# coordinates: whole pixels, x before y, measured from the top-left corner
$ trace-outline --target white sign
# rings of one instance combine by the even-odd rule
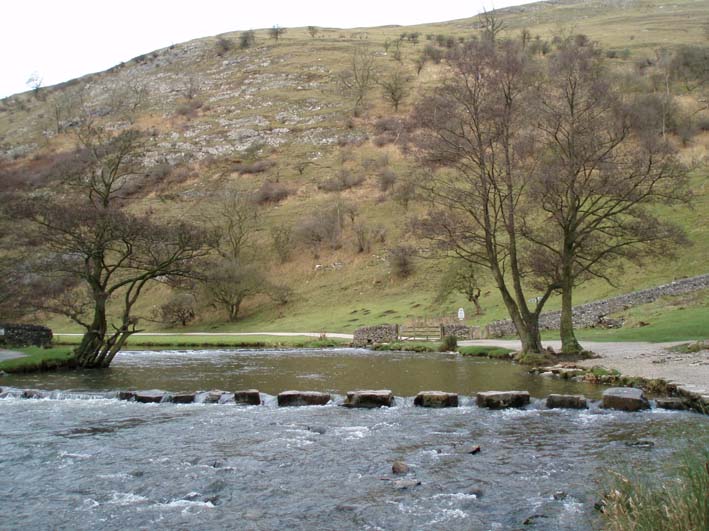
[[[463,308],[459,308],[458,311],[458,319],[462,321],[463,320],[465,319],[465,313]]]

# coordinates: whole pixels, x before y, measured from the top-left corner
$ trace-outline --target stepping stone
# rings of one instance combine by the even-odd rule
[[[261,399],[259,391],[254,389],[250,389],[248,390],[242,390],[234,392],[234,399],[235,403],[239,404],[248,405],[261,405]]]
[[[166,392],[159,390],[150,390],[146,391],[135,391],[135,401],[141,403],[159,403],[164,399]]]
[[[557,408],[580,409],[586,409],[588,406],[586,397],[582,395],[570,395],[552,394],[547,397],[546,406],[548,408]]]
[[[355,408],[367,408],[390,407],[394,405],[394,397],[392,391],[388,390],[358,390],[348,392],[347,397],[342,405],[346,407]]]
[[[117,395],[117,399],[127,401],[134,400],[137,394],[133,391],[119,391]]]
[[[178,404],[189,404],[194,402],[196,395],[193,391],[192,393],[176,393],[170,395],[170,402]]]
[[[610,388],[603,392],[602,405],[603,408],[620,410],[625,411],[637,411],[651,408],[641,389],[631,388]]]
[[[459,403],[459,399],[457,394],[438,391],[422,391],[417,394],[414,400],[414,405],[420,407],[438,408],[449,407],[458,407]]]
[[[307,391],[286,391],[279,394],[277,398],[278,405],[282,407],[299,406],[320,406],[325,405],[329,402],[331,398],[330,394],[326,393]]]
[[[679,398],[658,398],[654,401],[657,408],[671,410],[687,410],[688,408],[684,401]]]
[[[523,407],[529,404],[530,400],[530,394],[526,391],[510,391],[506,392],[492,391],[478,393],[476,401],[478,406],[493,409],[500,409],[514,407]]]

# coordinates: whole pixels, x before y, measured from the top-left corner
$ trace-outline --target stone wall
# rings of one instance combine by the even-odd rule
[[[364,347],[379,343],[387,343],[397,341],[399,336],[399,329],[398,325],[390,325],[386,324],[360,328],[355,331],[353,337],[353,345],[356,347]]]
[[[51,329],[43,326],[24,324],[0,324],[0,343],[9,346],[47,346],[51,345],[53,336]]]
[[[481,328],[477,326],[470,326],[459,324],[454,324],[452,325],[442,325],[442,333],[443,337],[451,335],[463,340],[476,339],[481,339]]]
[[[574,327],[583,328],[593,327],[601,324],[606,316],[635,306],[652,302],[663,296],[678,295],[709,288],[709,274],[678,280],[671,283],[577,306],[573,310]],[[484,336],[491,338],[513,335],[517,334],[511,320],[493,321],[485,327]],[[560,325],[560,311],[542,313],[540,317],[540,330],[558,330]]]

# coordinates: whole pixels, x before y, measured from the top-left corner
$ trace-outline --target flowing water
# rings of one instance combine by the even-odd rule
[[[527,375],[523,368],[505,363],[466,359],[453,355],[392,353],[340,350],[259,352],[242,351],[122,353],[108,372],[62,373],[3,378],[0,385],[65,390],[50,400],[0,399],[0,529],[92,529],[419,530],[598,529],[594,507],[609,469],[634,469],[662,475],[664,464],[685,448],[704,448],[709,442],[709,419],[697,414],[656,410],[639,413],[608,412],[593,406],[587,411],[546,410],[540,398],[550,392],[579,392],[598,397],[600,389]],[[230,390],[255,386],[265,393],[263,406],[143,404],[96,397],[100,391],[131,388],[160,388],[173,391],[220,388]],[[324,407],[277,408],[273,394],[286,389],[326,390],[336,394],[335,404],[346,390],[361,388],[391,388],[397,396],[396,407],[373,410],[345,409],[332,404]],[[481,389],[527,389],[539,399],[523,410],[491,411],[477,408],[469,397]],[[413,407],[411,396],[423,389],[455,390],[465,396],[459,408],[432,410]],[[393,476],[390,464],[399,458],[411,466],[407,476]],[[652,448],[627,445],[638,439],[654,441]],[[479,454],[467,453],[471,445],[481,446]]]

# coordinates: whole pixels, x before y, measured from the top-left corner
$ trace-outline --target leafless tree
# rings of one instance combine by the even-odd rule
[[[624,102],[603,65],[603,56],[593,44],[579,40],[567,39],[549,59],[545,82],[540,84],[534,113],[538,118],[539,157],[538,176],[530,190],[534,205],[541,209],[541,221],[524,227],[525,236],[534,244],[531,266],[546,283],[559,285],[562,297],[561,336],[563,353],[574,353],[582,350],[574,334],[572,315],[572,293],[573,287],[590,278],[600,278],[612,282],[610,265],[621,259],[637,258],[643,254],[663,254],[684,241],[681,230],[657,217],[648,207],[656,203],[669,204],[687,199],[686,174],[671,145],[650,132],[634,129]]]
[[[307,29],[308,33],[310,34],[311,38],[315,39],[319,32],[319,28],[315,26],[308,26]]]
[[[493,43],[489,41],[467,43],[452,52],[449,61],[452,75],[417,106],[415,116],[422,129],[418,144],[422,161],[434,170],[422,186],[434,206],[426,217],[417,221],[415,227],[418,233],[430,239],[436,247],[489,270],[518,333],[524,353],[540,353],[542,348],[538,322],[540,312],[556,286],[548,286],[532,309],[528,304],[529,298],[525,292],[524,245],[520,235],[520,220],[526,207],[526,193],[534,167],[534,136],[530,134],[527,112],[535,71],[518,44],[510,42]]]
[[[337,79],[340,90],[345,95],[352,101],[353,107],[353,113],[357,116],[366,106],[367,98],[376,81],[377,74],[376,69],[375,55],[367,45],[359,45],[354,48],[351,56],[349,68],[343,71],[338,75]]]
[[[481,20],[480,22],[483,32],[483,38],[494,44],[497,40],[500,33],[506,29],[506,25],[499,17],[496,10],[488,11],[483,9],[483,13],[479,16]]]
[[[233,322],[237,320],[242,303],[247,297],[264,292],[265,284],[260,265],[253,263],[246,264],[228,259],[220,258],[210,263],[205,272],[205,291],[212,303],[225,309],[227,313],[229,321]]]
[[[287,28],[284,28],[277,25],[275,25],[269,29],[269,37],[273,39],[277,43],[280,38],[287,32]]]
[[[147,285],[159,278],[192,275],[191,263],[207,253],[203,231],[184,223],[161,223],[149,214],[139,215],[123,209],[122,192],[128,180],[137,174],[145,147],[141,134],[130,129],[114,137],[104,131],[91,127],[82,131],[80,148],[71,163],[56,169],[64,191],[45,198],[41,203],[31,198],[19,199],[6,206],[17,220],[27,220],[34,229],[26,231],[29,241],[37,242],[49,258],[46,274],[78,284],[85,297],[73,304],[62,305],[66,315],[87,329],[75,354],[78,365],[87,368],[107,367],[130,336],[138,330],[133,309]],[[112,319],[108,312],[109,300],[117,310],[116,318]]]
[[[410,84],[410,79],[406,73],[400,69],[396,69],[388,74],[387,76],[380,79],[379,84],[382,89],[385,98],[392,106],[395,112],[398,112],[400,103],[409,94]]]

